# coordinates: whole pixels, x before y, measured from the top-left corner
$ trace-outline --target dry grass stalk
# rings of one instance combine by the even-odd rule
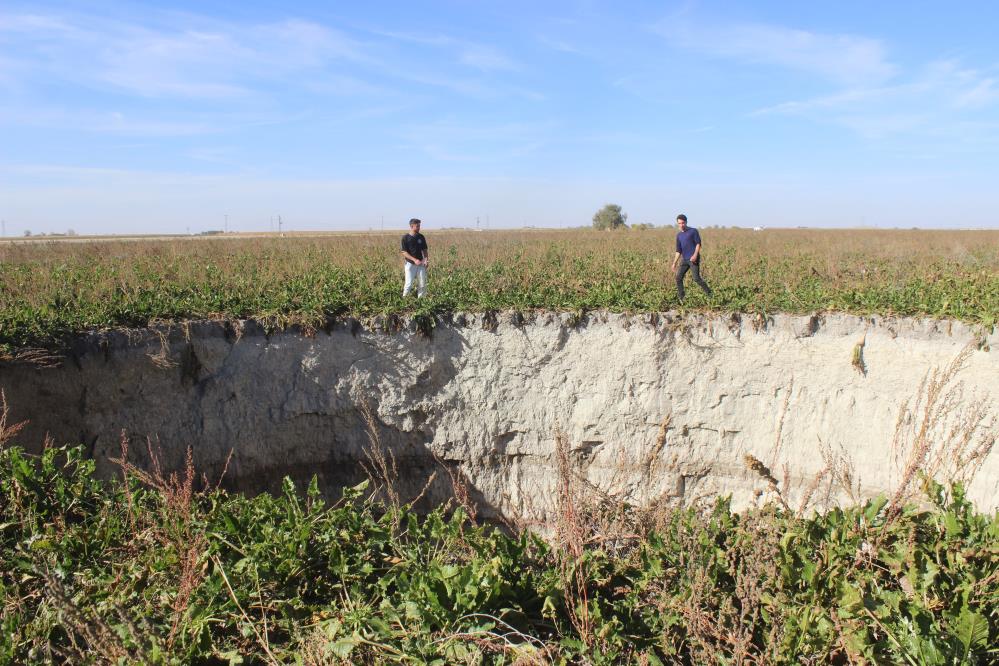
[[[407,502],[410,506],[418,505],[429,492],[437,478],[438,474],[438,470],[434,470],[429,476],[421,488],[412,499]]]
[[[8,442],[12,440],[28,424],[28,420],[16,423],[9,423],[9,419],[10,415],[9,408],[4,390],[0,388],[0,448]]]
[[[190,605],[191,599],[205,578],[207,563],[203,558],[207,545],[207,538],[199,533],[191,541],[185,550],[181,551],[179,560],[180,574],[177,593],[171,605],[172,619],[171,628],[166,640],[166,647],[168,651],[172,648],[177,638],[183,618]]]
[[[662,506],[651,506],[644,510],[634,506],[625,500],[623,491],[611,492],[603,490],[579,475],[574,475],[577,503],[585,535],[585,544],[599,544],[609,552],[619,554],[628,546],[641,538],[646,531],[643,526],[654,520],[657,513],[662,511]]]
[[[247,614],[240,603],[229,581],[229,579],[219,558],[213,555],[212,560],[220,573],[230,598],[236,606],[245,622],[249,625],[257,641],[267,658],[268,663],[276,665],[280,663],[271,650],[265,624],[265,632],[261,633],[256,624]]]
[[[785,420],[788,413],[790,399],[793,392],[794,384],[793,376],[789,383],[782,405],[778,421],[776,437],[772,448],[769,466],[771,469],[776,467],[779,456],[782,443],[783,431]]]
[[[136,529],[135,521],[137,517],[131,483],[128,478],[129,473],[127,468],[122,464],[114,459],[110,459],[118,464],[122,472],[122,485],[126,500],[126,507],[132,533],[135,533]],[[120,434],[120,458],[116,460],[124,461],[128,460],[130,441],[126,433],[123,429]]]
[[[405,501],[399,490],[400,478],[398,467],[394,452],[382,443],[376,417],[367,399],[360,399],[357,404],[365,425],[365,430],[368,440],[368,446],[363,449],[364,459],[361,463],[367,477],[374,485],[373,496],[381,495],[387,505],[398,515],[404,504],[411,506],[418,504],[430,491],[437,479],[439,470],[434,470],[414,496]],[[454,471],[435,454],[431,453],[435,460],[449,475],[455,499],[461,504],[472,519],[477,515],[477,508],[472,501],[467,481],[460,471]]]
[[[859,504],[862,500],[862,496],[860,482],[855,472],[855,465],[846,450],[841,447],[836,451],[819,438],[819,452],[828,471],[830,483],[825,500],[822,506],[828,508],[834,489],[840,493],[845,494],[851,504]]]
[[[590,616],[587,586],[588,578],[583,558],[587,536],[580,499],[570,460],[568,437],[557,427],[555,433],[555,450],[557,469],[557,502],[555,533],[558,547],[559,562],[565,594],[566,611],[573,626],[583,643],[589,647],[595,642],[594,624]]]
[[[365,398],[359,402],[358,406],[365,424],[369,445],[363,450],[366,461],[361,464],[368,476],[376,485],[376,491],[384,495],[386,502],[397,514],[402,505],[398,489],[399,473],[394,453],[382,445],[378,431],[377,422],[368,402]]]
[[[994,447],[999,436],[985,399],[965,405],[963,386],[956,378],[975,349],[975,344],[968,344],[947,367],[928,372],[920,386],[910,410],[908,403],[902,405],[892,445],[897,457],[905,460],[898,486],[890,499],[888,512],[889,522],[901,512],[902,506],[912,500],[917,491],[914,482],[918,476],[943,482],[970,482]]]
[[[197,476],[193,461],[193,448],[188,444],[185,454],[183,474],[174,471],[164,473],[161,461],[159,447],[154,447],[151,438],[146,438],[147,452],[150,470],[146,470],[136,466],[127,457],[129,447],[127,434],[123,431],[121,437],[122,457],[108,459],[121,468],[124,476],[132,476],[141,483],[158,491],[164,499],[164,506],[171,516],[180,525],[186,525],[191,515],[191,506],[195,493],[195,483]]]
[[[809,507],[814,494],[824,478],[828,476],[832,469],[828,463],[821,470],[814,475],[811,481],[803,492],[797,511],[798,515],[803,515]]]

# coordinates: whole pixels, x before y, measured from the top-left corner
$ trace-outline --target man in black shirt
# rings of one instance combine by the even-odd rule
[[[405,261],[405,279],[403,293],[403,297],[407,296],[412,288],[414,279],[417,281],[417,295],[420,299],[425,295],[426,287],[426,277],[428,261],[428,251],[426,239],[420,232],[421,223],[419,219],[414,218],[409,221],[410,232],[402,237],[401,246],[401,253]]]

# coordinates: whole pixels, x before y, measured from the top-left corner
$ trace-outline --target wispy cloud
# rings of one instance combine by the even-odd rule
[[[977,82],[973,88],[961,94],[956,100],[956,104],[961,107],[974,108],[980,108],[994,103],[999,100],[999,86],[997,86],[997,80],[993,78],[988,78]]]
[[[760,23],[710,25],[695,23],[682,16],[656,24],[654,30],[672,43],[685,49],[715,56],[739,60],[755,65],[770,65],[817,75],[842,84],[852,84],[878,82],[889,79],[898,72],[898,67],[888,60],[886,45],[880,40],[857,35],[825,33]]]
[[[483,71],[504,70],[515,70],[520,67],[509,57],[494,47],[483,45],[467,45],[462,50],[458,60],[463,64]]]
[[[354,98],[356,108],[335,107],[345,117],[359,117],[372,109],[400,109],[411,105],[415,97],[430,100],[432,87],[475,101],[510,98],[538,100],[545,96],[502,75],[519,73],[521,65],[496,46],[442,34],[416,34],[332,26],[295,18],[259,23],[239,23],[192,14],[148,12],[140,22],[79,13],[0,13],[0,94],[7,92],[9,105],[0,122],[49,125],[80,110],[63,108],[39,86],[123,97],[154,105],[161,116],[172,107],[159,101],[172,102],[174,114],[185,116],[178,104],[195,101],[200,111],[215,110],[220,120],[234,108],[268,115],[305,97]],[[120,117],[109,111],[80,124],[70,119],[67,128],[118,133],[182,134],[208,131],[206,123],[180,119]],[[399,44],[431,47],[418,53]],[[108,105],[120,106],[121,99],[106,99]]]
[[[341,32],[312,22],[291,19],[268,24],[242,25],[185,17],[185,23],[154,27],[87,16],[48,16],[32,14],[5,14],[0,17],[0,39],[18,47],[8,51],[12,67],[28,75],[44,74],[78,85],[112,89],[147,97],[219,98],[250,94],[258,81],[279,78],[293,72],[322,67],[333,61],[364,59],[358,44]]]
[[[888,136],[919,133],[924,137],[948,137],[966,145],[979,141],[994,142],[994,131],[988,123],[978,122],[974,116],[999,103],[999,72],[969,68],[954,60],[936,60],[914,70],[900,66],[889,57],[890,46],[881,39],[863,35],[821,32],[765,23],[707,23],[693,19],[689,12],[682,12],[654,26],[655,32],[663,36],[673,45],[686,51],[723,59],[748,67],[770,67],[813,75],[809,87],[825,85],[830,89],[822,94],[781,101],[749,113],[752,117],[796,116],[841,126],[869,139],[880,139]]]
[[[7,109],[0,110],[0,125],[54,129],[72,128],[76,132],[128,136],[165,137],[176,137],[228,132],[248,128],[292,122],[302,115],[266,114],[256,114],[241,112],[228,113],[223,115],[206,113],[194,114],[183,114],[166,117],[160,114],[137,113],[79,108],[70,110],[36,107],[27,110]]]
[[[995,123],[971,122],[976,115],[999,103],[999,92],[995,78],[984,71],[963,67],[953,59],[930,63],[908,80],[890,85],[850,88],[827,95],[784,102],[757,110],[752,115],[794,115],[842,125],[872,139],[917,131],[931,135],[945,135],[969,141],[995,136]]]
[[[374,34],[396,41],[432,47],[447,52],[452,60],[459,64],[483,71],[513,71],[521,69],[521,65],[500,49],[493,45],[455,37],[444,34],[421,34],[383,30],[373,30]]]
[[[582,50],[567,41],[543,35],[540,35],[536,37],[539,44],[545,47],[561,53],[574,54],[580,54]]]
[[[552,128],[551,123],[521,123],[469,124],[447,120],[438,122],[414,124],[406,127],[400,133],[407,146],[418,150],[435,159],[451,162],[490,162],[513,157],[522,157],[535,152],[544,146]]]

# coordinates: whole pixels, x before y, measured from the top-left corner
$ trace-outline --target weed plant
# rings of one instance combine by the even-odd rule
[[[198,479],[191,464],[174,473],[135,469],[123,455],[121,479],[101,482],[80,448],[49,447],[37,458],[12,447],[0,449],[0,663],[159,664],[577,664],[988,664],[999,660],[999,516],[976,513],[960,487],[926,483],[928,502],[906,504],[894,512],[884,496],[854,507],[803,516],[774,503],[739,515],[722,498],[707,510],[659,506],[605,510],[584,501],[563,469],[557,522],[547,540],[529,531],[508,531],[476,524],[459,504],[417,515],[409,503],[383,504],[365,481],[329,505],[314,483],[303,492],[287,480],[280,495],[233,496]],[[616,530],[597,530],[612,513]]]
[[[669,266],[673,255],[673,231],[432,232],[429,298],[403,300],[397,234],[360,234],[312,237],[74,243],[10,244],[0,245],[0,344],[7,348],[50,347],[73,333],[94,329],[147,326],[150,322],[208,318],[255,318],[275,328],[295,324],[317,328],[335,316],[407,313],[426,318],[454,311],[531,310],[661,311],[679,307]],[[719,228],[703,231],[705,242],[703,273],[715,292],[710,299],[694,289],[685,308],[768,313],[830,311],[945,317],[992,325],[999,319],[999,232],[768,230],[761,232]]]

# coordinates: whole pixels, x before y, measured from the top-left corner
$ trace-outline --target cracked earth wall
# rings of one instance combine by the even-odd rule
[[[232,451],[224,482],[230,489],[251,492],[277,489],[284,475],[306,484],[313,474],[330,494],[363,478],[362,461],[371,442],[360,405],[369,405],[379,442],[397,459],[402,495],[414,495],[431,480],[426,499],[439,502],[451,493],[445,467],[464,476],[483,517],[541,517],[554,505],[556,432],[564,433],[576,473],[600,489],[633,502],[687,501],[730,493],[737,508],[756,502],[768,485],[744,464],[748,453],[770,467],[790,500],[796,501],[829,462],[852,472],[847,484],[824,481],[815,494],[824,502],[851,501],[896,487],[925,416],[928,383],[959,359],[939,397],[928,435],[935,447],[951,446],[968,433],[968,451],[994,437],[999,410],[999,336],[959,322],[847,316],[643,315],[541,313],[525,318],[519,314],[459,315],[437,325],[428,338],[413,321],[343,322],[309,336],[295,330],[269,334],[253,323],[194,322],[174,329],[91,334],[78,338],[60,368],[0,365],[0,378],[15,420],[30,420],[17,442],[35,451],[47,433],[58,443],[85,443],[103,475],[113,474],[123,432],[132,440],[132,453],[141,459],[148,437],[167,465],[177,465],[190,444],[197,467],[210,477],[219,474]],[[970,488],[970,497],[985,511],[999,507],[999,451],[968,464],[981,466]],[[388,322],[399,330],[382,332]]]

